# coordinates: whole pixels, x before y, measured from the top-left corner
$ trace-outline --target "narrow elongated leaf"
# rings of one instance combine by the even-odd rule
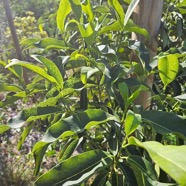
[[[68,49],[69,47],[63,40],[59,40],[54,38],[45,38],[41,39],[38,39],[40,40],[36,42],[32,44],[34,45],[32,46],[35,46],[39,48],[46,49],[56,49],[54,48],[59,49]]]
[[[186,172],[186,161],[185,157],[186,151],[186,147],[185,145],[181,146],[175,146],[169,145],[165,146],[160,143],[154,141],[142,142],[133,137],[132,136],[129,140],[129,143],[132,145],[136,145],[141,147],[147,150],[149,154],[153,161],[159,165],[162,170],[163,170],[173,178],[177,183],[181,185],[185,185],[186,181],[186,176],[185,178]]]
[[[18,92],[22,91],[22,88],[16,85],[9,85],[4,83],[0,83],[0,92],[4,92],[9,91],[14,92]]]
[[[59,7],[57,13],[57,19],[56,17],[57,21],[57,26],[60,31],[63,32],[66,18],[69,13],[70,15],[71,9],[71,8],[69,0],[61,0],[60,5],[59,3]]]
[[[186,119],[182,118],[177,115],[173,113],[163,112],[165,111],[148,110],[150,111],[145,111],[141,113],[142,119],[143,121],[148,123],[152,125],[152,126],[158,133],[163,134],[174,133],[182,135],[183,138],[185,138],[186,134]]]
[[[140,0],[132,0],[132,1],[129,6],[126,13],[124,21],[124,25],[125,27],[131,15],[136,7]]]
[[[19,128],[23,126],[26,121],[28,122],[31,121],[41,118],[42,116],[46,116],[52,114],[61,112],[61,109],[60,109],[56,107],[50,106],[46,106],[44,107],[37,107],[33,108],[25,109],[17,115],[9,120],[8,123],[8,125],[12,128]]]
[[[53,185],[58,186],[64,185],[69,186],[76,185],[80,185],[91,176],[100,171],[104,169],[112,164],[112,160],[111,155],[103,151],[97,150],[93,150],[78,155],[64,161],[57,165],[39,178],[35,183],[36,186],[49,186]]]
[[[137,114],[136,114],[130,110],[127,112],[127,113],[125,121],[125,131],[127,136],[128,136],[134,132],[138,127],[141,121],[141,115]]]
[[[158,181],[156,172],[155,171],[153,166],[150,162],[143,158],[139,156],[133,155],[132,155],[127,158],[127,162],[130,164],[134,164],[137,168],[141,170],[143,174],[144,174],[150,179],[156,181],[154,180]]]
[[[121,26],[122,27],[123,27],[125,14],[123,8],[119,2],[118,0],[110,0],[108,1],[110,6],[113,8],[116,13],[117,18]]]
[[[46,71],[39,67],[28,62],[16,60],[17,59],[13,60],[12,61],[12,62],[5,67],[7,68],[14,65],[20,65],[27,68],[31,70],[37,74],[38,74],[43,77],[43,78],[47,80],[56,86],[59,86],[58,83],[55,78],[49,75],[48,74]]]
[[[34,154],[35,164],[34,175],[36,176],[39,172],[40,167],[44,156],[47,149],[50,144],[45,142],[40,142],[42,141],[38,142],[37,142],[33,148],[32,150],[33,156]]]
[[[34,124],[33,122],[29,123],[28,124],[23,131],[21,135],[17,146],[18,150],[20,150],[22,146],[22,144],[23,144],[25,140],[32,128],[33,128]]]
[[[55,78],[58,83],[58,85],[61,87],[59,88],[63,88],[63,79],[62,75],[59,70],[55,63],[52,61],[42,56],[36,55],[38,56],[32,56],[35,60],[40,62],[44,64],[47,68],[50,75]]]
[[[159,58],[158,63],[158,68],[160,77],[164,85],[164,88],[166,88],[166,86],[174,80],[178,72],[179,68],[179,62],[177,56],[173,54],[170,54]]]

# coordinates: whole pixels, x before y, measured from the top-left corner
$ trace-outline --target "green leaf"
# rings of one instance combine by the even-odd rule
[[[86,0],[82,6],[83,13],[84,11],[88,16],[89,23],[93,23],[94,19],[94,15],[92,10],[91,1],[90,0]]]
[[[63,87],[63,79],[62,75],[59,70],[55,63],[52,61],[42,56],[37,55],[37,56],[35,55],[33,56],[32,56],[35,60],[44,64],[47,68],[50,75],[55,78],[58,83],[58,84],[62,90]]]
[[[29,69],[43,77],[43,78],[47,80],[53,84],[55,85],[53,86],[58,86],[56,87],[60,86],[54,77],[53,77],[49,75],[48,74],[46,71],[39,67],[28,62],[16,60],[17,59],[13,60],[12,61],[12,62],[5,67],[7,68],[14,65],[20,65]]]
[[[49,145],[49,143],[43,142],[37,142],[34,146],[32,150],[32,152],[34,156],[35,161],[35,165],[34,174],[35,176],[38,175],[41,164],[46,151]]]
[[[46,50],[49,49],[68,49],[69,47],[63,40],[59,40],[54,38],[43,38],[45,39],[40,39],[40,40],[34,43],[33,42],[33,46],[35,46],[39,48],[46,49]]]
[[[179,184],[181,185],[185,185],[186,181],[186,176],[185,178],[186,172],[186,161],[185,157],[186,151],[186,147],[185,145],[181,146],[175,146],[169,145],[165,146],[160,143],[154,141],[142,142],[133,137],[132,137],[130,138],[129,139],[129,143],[132,145],[136,145],[141,147],[147,150],[147,151],[154,162],[159,165],[162,170],[163,170],[170,176]]]
[[[163,112],[165,111],[148,110],[150,111],[145,111],[141,113],[142,119],[145,122],[152,125],[152,126],[156,131],[157,132],[161,134],[165,134],[174,133],[180,135],[184,138],[185,138],[186,134],[186,119],[182,118],[179,116],[173,113]]]
[[[11,128],[7,125],[0,125],[0,134],[2,134],[9,130]]]
[[[61,0],[57,13],[57,19],[56,17],[57,21],[57,26],[60,31],[63,32],[66,18],[69,13],[70,15],[71,9],[71,8],[69,0]]]
[[[119,122],[119,119],[116,117],[106,112],[99,109],[89,109],[83,112],[78,112],[75,114],[67,118],[59,120],[58,122],[54,124],[50,127],[48,129],[43,137],[42,141],[49,142],[53,142],[59,138],[61,138],[74,134],[74,132],[80,132],[85,129],[89,129],[94,126],[100,124],[104,123],[108,121],[114,120]]]
[[[29,123],[28,124],[23,131],[18,142],[17,146],[18,150],[20,150],[22,146],[22,144],[23,144],[25,140],[32,128],[33,128],[34,124],[33,122]]]
[[[111,155],[103,151],[97,150],[93,150],[78,155],[70,158],[64,161],[57,165],[39,178],[35,183],[36,186],[49,186],[53,185],[57,186],[66,185],[82,185],[80,184],[96,173],[103,170],[107,167],[111,165],[112,163]]]
[[[129,92],[127,84],[124,82],[122,82],[118,84],[118,89],[119,87],[120,94],[122,97],[125,103],[126,104],[128,100],[129,96]]]
[[[53,106],[46,106],[44,107],[37,107],[33,108],[25,109],[19,113],[19,114],[12,118],[8,121],[8,125],[12,128],[19,128],[23,126],[26,121],[28,122],[31,121],[38,119],[39,119],[43,116],[45,116],[61,112],[61,109],[58,108]]]
[[[15,92],[21,92],[22,90],[22,88],[16,85],[9,85],[5,83],[0,83],[0,92],[4,92],[8,91]]]
[[[121,27],[123,27],[125,14],[123,8],[119,2],[118,0],[110,0],[108,1],[110,6],[113,8],[116,13],[117,19],[118,20]]]
[[[87,79],[88,79],[94,74],[100,71],[99,70],[98,68],[87,67],[83,67],[81,70],[81,80],[83,84],[86,84],[87,83]]]
[[[130,110],[128,110],[126,117],[124,127],[125,125],[125,131],[127,136],[128,136],[134,132],[138,127],[140,125],[141,119],[141,115],[137,114],[136,114]]]
[[[82,142],[83,138],[78,139],[80,138],[76,139],[70,142],[70,144],[68,144],[68,146],[64,149],[62,149],[62,153],[60,155],[60,161],[59,159],[60,162],[65,160],[71,157],[74,152],[80,143]]]
[[[80,0],[69,0],[69,1],[71,5],[72,10],[78,21],[79,22],[81,22],[82,18],[81,20],[82,16],[82,6]]]
[[[106,26],[105,26],[102,28],[101,29],[98,34],[100,35],[105,33],[108,32],[114,31],[118,31],[122,30],[122,28],[118,20],[116,21],[110,25]]]
[[[124,25],[125,27],[131,15],[136,7],[140,0],[132,0],[132,1],[129,6],[126,13],[124,21]]]
[[[138,169],[140,169],[143,173],[144,174],[150,179],[156,181],[154,180],[158,181],[157,176],[157,175],[152,164],[144,158],[140,157],[141,156],[132,155],[127,158],[127,163],[135,165]]]
[[[131,40],[130,42],[129,40],[129,48],[130,48],[135,51],[137,51],[137,53],[140,59],[140,63],[143,68],[143,70],[147,69],[150,73],[151,69],[149,62],[150,64],[150,56],[148,50],[147,50],[142,42],[138,41]]]
[[[158,68],[160,77],[164,85],[164,88],[166,88],[166,86],[174,80],[179,70],[179,62],[177,56],[173,54],[170,54],[159,58],[158,63]]]

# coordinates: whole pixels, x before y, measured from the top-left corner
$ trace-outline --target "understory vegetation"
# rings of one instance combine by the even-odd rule
[[[68,186],[76,185],[85,186],[116,186],[177,185],[186,186],[186,178],[186,59],[186,0],[164,0],[160,30],[157,39],[158,45],[156,55],[152,57],[149,51],[148,41],[150,34],[148,30],[137,25],[132,18],[132,13],[141,0],[85,0],[37,1],[19,1],[15,0],[11,2],[11,7],[14,14],[14,22],[20,42],[24,59],[17,59],[16,54],[11,38],[11,32],[5,20],[1,14],[3,36],[1,33],[0,65],[0,185],[5,186],[12,185],[59,186],[63,185]],[[138,98],[143,92],[148,92],[151,96],[144,98],[150,104],[146,106],[138,104]],[[131,40],[131,33],[139,34],[144,40]],[[147,86],[146,81],[149,76],[153,77],[153,87]],[[28,79],[28,83],[24,80],[25,72]],[[135,60],[130,56],[135,55]]]

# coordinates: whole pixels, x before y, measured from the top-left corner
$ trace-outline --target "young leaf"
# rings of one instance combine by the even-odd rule
[[[50,75],[55,78],[58,83],[58,84],[62,90],[63,87],[63,79],[62,75],[59,70],[55,63],[52,61],[42,56],[37,55],[37,56],[35,55],[33,56],[32,56],[35,60],[44,64],[47,68]]]
[[[132,1],[129,6],[126,13],[124,21],[124,25],[125,27],[131,15],[136,7],[140,0],[132,0]]]
[[[166,86],[174,80],[179,70],[179,62],[177,56],[173,54],[170,54],[159,58],[158,63],[158,68],[160,77],[164,85],[164,88],[166,88]]]
[[[130,110],[127,112],[127,113],[125,121],[125,131],[127,136],[128,136],[134,132],[138,127],[141,121],[141,115],[137,114],[136,114]]]
[[[132,145],[136,145],[141,147],[147,150],[147,151],[154,162],[159,165],[162,170],[163,170],[170,176],[179,184],[181,185],[185,185],[186,181],[186,176],[185,178],[186,172],[186,161],[185,157],[186,151],[186,147],[185,145],[181,146],[175,146],[169,145],[165,146],[160,143],[154,141],[142,142],[133,137],[132,137],[130,138],[129,139],[129,143]]]
[[[16,60],[17,59],[13,60],[12,61],[12,62],[5,67],[7,68],[14,65],[20,65],[29,69],[38,74],[47,80],[51,83],[58,87],[59,85],[55,78],[49,75],[48,74],[46,71],[39,67],[28,62]]]
[[[56,17],[57,21],[57,26],[60,31],[63,32],[65,23],[65,20],[68,14],[70,14],[71,10],[71,6],[69,0],[61,0],[57,13],[57,19]]]
[[[100,150],[93,150],[78,155],[70,158],[60,163],[46,173],[44,174],[40,177],[38,179],[35,183],[36,186],[49,186],[53,185],[58,186],[64,185],[68,186],[73,185],[81,185],[83,182],[96,173],[103,170],[112,164],[112,159],[110,154]]]

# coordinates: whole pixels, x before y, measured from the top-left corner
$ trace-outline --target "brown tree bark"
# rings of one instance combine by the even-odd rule
[[[18,38],[16,32],[16,31],[13,20],[11,10],[9,4],[9,0],[2,0],[4,5],[4,10],[5,8],[6,15],[8,22],[11,32],[12,37],[16,51],[17,57],[19,60],[23,60],[22,51],[20,47]],[[28,79],[26,71],[26,69],[23,69],[23,77],[26,84],[28,83]]]
[[[163,7],[163,0],[140,0],[139,3],[135,9],[133,15],[133,19],[134,23],[141,27],[146,29],[149,33],[149,39],[147,40],[141,35],[134,33],[132,33],[132,40],[137,40],[143,42],[146,46],[149,51],[150,57],[151,60],[157,54],[157,50],[158,46],[157,39],[160,26],[162,13]],[[150,96],[151,98],[151,93],[146,91],[143,91],[139,96],[136,101],[135,103],[143,106],[144,109],[148,109],[151,103]],[[152,88],[153,82],[153,75],[149,75],[146,80],[146,84],[151,88]]]

